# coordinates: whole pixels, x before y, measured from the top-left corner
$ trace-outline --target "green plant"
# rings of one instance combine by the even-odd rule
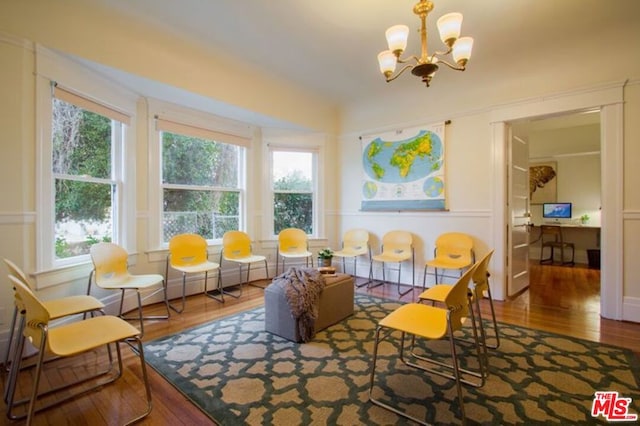
[[[589,221],[590,217],[588,214],[583,214],[580,218],[581,222],[585,223]]]
[[[63,258],[70,257],[71,255],[69,244],[67,243],[66,239],[58,237],[55,241],[55,249],[56,257],[59,258]]]
[[[326,248],[321,250],[318,252],[318,257],[322,259],[331,259],[333,256],[333,252],[330,248]]]

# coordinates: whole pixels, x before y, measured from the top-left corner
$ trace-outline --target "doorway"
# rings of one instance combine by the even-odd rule
[[[600,109],[602,170],[601,175],[601,270],[601,307],[600,312],[602,317],[612,319],[623,319],[623,264],[622,200],[623,124],[623,93],[621,85],[602,88],[550,97],[541,98],[528,102],[501,107],[492,111],[491,120],[493,146],[494,168],[493,178],[497,188],[504,188],[493,193],[493,202],[495,214],[493,218],[493,243],[496,250],[494,257],[498,259],[498,263],[493,265],[497,282],[494,294],[496,298],[502,300],[506,299],[507,275],[507,264],[510,253],[507,243],[507,235],[506,218],[509,213],[506,199],[508,194],[505,187],[507,168],[508,127],[511,122],[539,117],[548,117],[592,109]]]
[[[600,252],[601,205],[601,135],[599,110],[588,111],[521,120],[511,123],[513,134],[527,140],[529,179],[529,220],[528,275],[529,293],[527,297],[529,303],[545,305],[552,309],[572,309],[578,315],[599,317],[600,311],[600,270],[585,271],[592,262],[590,255],[595,251]],[[546,257],[550,250],[543,255],[541,248],[541,228],[543,224],[560,225],[565,241],[572,244],[573,249],[567,249],[567,256],[575,260],[575,266],[561,266],[557,263],[540,265],[540,257]],[[570,214],[553,216],[547,210],[554,205],[569,206]]]

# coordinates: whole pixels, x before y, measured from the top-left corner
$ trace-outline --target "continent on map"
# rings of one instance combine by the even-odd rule
[[[382,151],[382,144],[378,141],[373,141],[369,146],[366,154],[376,178],[379,180],[384,177],[385,170],[380,164],[375,161],[375,157]]]
[[[391,157],[390,164],[398,168],[400,174],[403,178],[407,176],[414,162],[416,157],[424,158],[425,157],[430,157],[432,152],[431,143],[431,133],[425,133],[424,135],[420,136],[409,142],[401,144],[394,152]]]
[[[441,169],[442,165],[443,146],[439,136],[431,131],[421,130],[414,136],[404,140],[396,141],[390,141],[377,138],[371,141],[363,150],[363,164],[365,173],[373,180],[384,183],[407,183],[423,179]]]
[[[426,196],[433,198],[441,197],[444,189],[444,181],[438,176],[429,178],[424,182],[423,186],[423,190]]]
[[[363,186],[363,196],[367,199],[371,199],[375,197],[378,189],[377,190],[377,186],[374,181],[373,183],[372,181],[367,181]]]

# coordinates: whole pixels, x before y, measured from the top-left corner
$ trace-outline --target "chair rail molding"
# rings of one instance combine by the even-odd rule
[[[0,212],[0,225],[13,225],[30,224],[35,223],[36,217],[36,211],[31,211],[29,212]]]

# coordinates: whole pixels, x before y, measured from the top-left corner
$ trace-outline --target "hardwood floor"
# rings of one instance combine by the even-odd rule
[[[599,315],[599,271],[580,266],[566,267],[531,264],[531,288],[512,300],[494,303],[498,321],[572,336],[629,348],[640,357],[640,324],[601,319]],[[34,425],[113,425],[120,424],[144,410],[144,395],[139,360],[131,350],[123,347],[124,365],[123,377],[114,383],[53,409],[37,414]],[[185,311],[181,314],[173,314],[170,319],[145,323],[145,342],[218,318],[263,305],[263,289],[245,285],[243,296],[239,299],[227,298],[224,305],[210,298],[200,295],[189,297]],[[158,374],[148,367],[153,397],[153,411],[140,425],[204,425],[213,423]],[[68,379],[76,373],[72,363],[66,361],[49,364],[45,374],[50,385],[55,385],[56,380]],[[397,299],[396,285],[385,285],[372,289],[361,288],[356,291]],[[0,425],[21,425],[25,421],[9,421],[3,415]],[[486,319],[490,313],[488,301],[484,300],[482,304],[483,315]],[[160,305],[147,308],[149,313],[160,312]],[[411,293],[400,299],[404,301],[411,301]]]

